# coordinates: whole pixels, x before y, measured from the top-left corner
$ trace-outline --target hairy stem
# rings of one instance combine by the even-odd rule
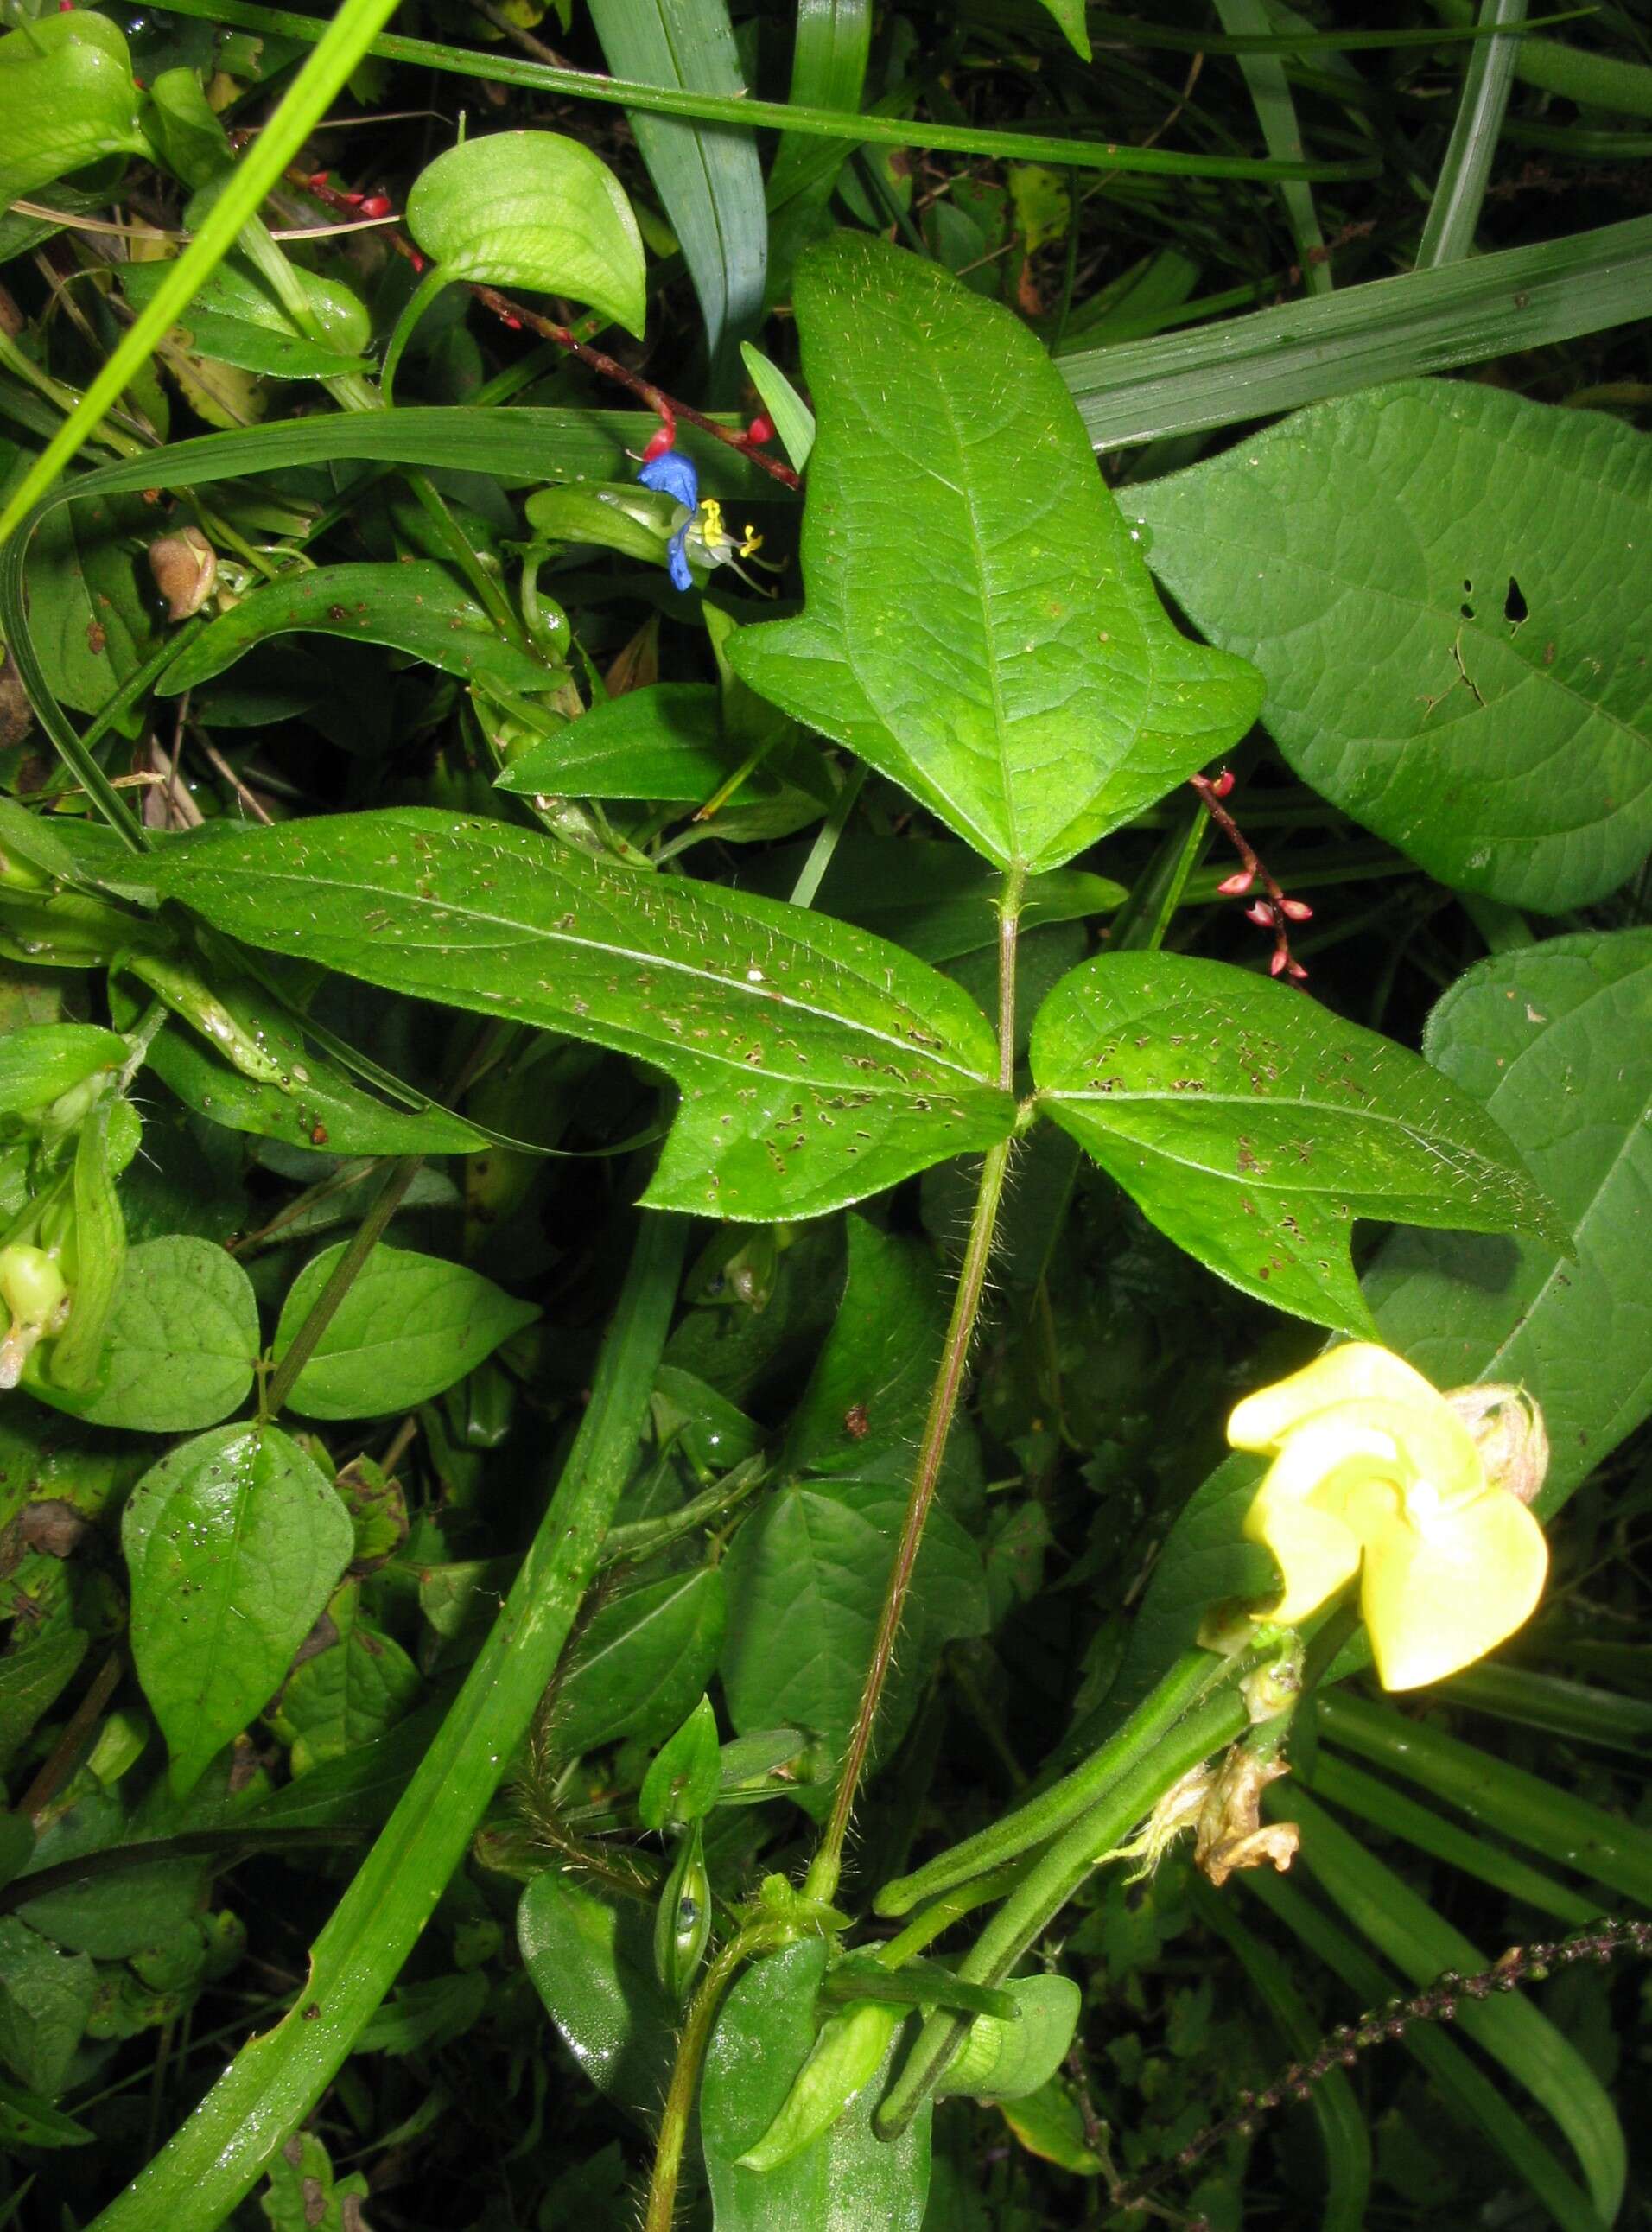
[[[723,1996],[742,1965],[755,1953],[773,1949],[781,1942],[774,1924],[760,1924],[741,1932],[716,1954],[692,1998],[679,2041],[661,2121],[642,2232],[671,2232],[683,2149],[699,2079],[715,2019]]]
[[[967,1246],[919,1450],[916,1471],[855,1721],[842,1765],[827,1828],[806,1878],[806,1896],[828,1903],[834,1898],[841,1872],[842,1855],[883,1693],[891,1668],[901,1621],[965,1375],[1013,1142],[1007,1139],[989,1150],[983,1160]],[[1015,972],[1018,925],[1025,879],[1018,870],[1008,873],[1001,900],[999,1034],[999,1083],[1007,1090],[1013,1085]]]

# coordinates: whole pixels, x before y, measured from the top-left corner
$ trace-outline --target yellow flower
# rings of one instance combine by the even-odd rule
[[[1438,1680],[1479,1659],[1520,1626],[1537,1605],[1547,1574],[1547,1547],[1542,1530],[1519,1496],[1488,1473],[1475,1432],[1450,1400],[1397,1356],[1373,1344],[1352,1343],[1331,1351],[1296,1374],[1240,1402],[1228,1421],[1230,1444],[1273,1458],[1244,1522],[1245,1535],[1271,1550],[1283,1574],[1284,1593],[1266,1618],[1295,1625],[1360,1573],[1362,1612],[1383,1687],[1401,1690]]]

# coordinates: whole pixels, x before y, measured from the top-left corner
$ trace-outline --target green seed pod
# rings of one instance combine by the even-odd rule
[[[710,1935],[711,1904],[709,1880],[703,1859],[702,1825],[696,1820],[683,1836],[676,1863],[660,1896],[655,1927],[655,1966],[662,1987],[675,2002],[683,2001],[704,1956]]]
[[[877,2002],[859,2002],[829,2018],[766,2133],[738,2160],[741,2167],[761,2171],[773,2170],[793,2158],[831,2127],[847,2105],[879,2070],[904,2011]]]
[[[58,1332],[68,1319],[70,1300],[68,1286],[56,1256],[36,1246],[19,1243],[0,1249],[0,1295],[10,1320],[0,1346],[0,1389],[10,1390],[17,1386],[29,1356],[41,1340]]]

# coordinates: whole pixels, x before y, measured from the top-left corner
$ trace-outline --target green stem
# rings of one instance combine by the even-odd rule
[[[994,1871],[1036,1846],[1046,1844],[1088,1812],[1144,1757],[1233,1666],[1204,1651],[1187,1652],[1121,1729],[1066,1777],[987,1829],[941,1854],[911,1874],[885,1885],[878,1894],[875,1911],[887,1917],[905,1915],[920,1904]]]
[[[1515,70],[1519,40],[1506,36],[1478,41],[1470,49],[1461,101],[1448,150],[1436,181],[1416,263],[1419,269],[1438,268],[1471,254]],[[1490,30],[1517,29],[1524,22],[1527,0],[1481,0],[1480,26]]]
[[[621,1295],[604,1341],[586,1411],[547,1511],[482,1653],[394,1812],[312,1950],[308,1982],[293,2010],[270,2031],[249,2041],[169,2144],[96,2222],[97,2232],[214,2232],[250,2189],[277,2149],[312,2111],[405,1961],[465,1850],[507,1764],[526,1734],[594,1570],[606,1528],[632,1463],[677,1292],[686,1225],[674,1217],[645,1215]]]
[[[270,1374],[261,1405],[261,1416],[272,1418],[279,1413],[328,1325],[391,1220],[424,1159],[419,1155],[398,1158],[295,1334],[294,1340]]]
[[[643,2223],[643,2232],[671,2232],[683,2155],[702,2067],[721,2001],[740,1968],[754,1953],[772,1949],[781,1941],[774,1924],[758,1924],[740,1933],[717,1953],[690,2002],[678,2045],[662,2118]]]
[[[1033,1865],[956,1969],[961,1981],[991,1986],[1001,1984],[1101,1860],[1115,1850],[1180,1777],[1243,1731],[1247,1717],[1243,1698],[1226,1690],[1187,1716],[1153,1743],[1144,1757],[1094,1806],[1080,1815]],[[875,2115],[878,2136],[892,2140],[906,2129],[953,2057],[969,2026],[969,2017],[940,2014],[925,2022],[899,2077]]]
[[[983,1159],[969,1238],[920,1446],[915,1475],[858,1710],[844,1759],[827,1828],[806,1878],[805,1895],[829,1904],[837,1891],[845,1844],[883,1692],[893,1664],[896,1642],[954,1417],[961,1396],[1013,1142],[1007,1139],[991,1148]],[[1007,1090],[1013,1085],[1015,976],[1019,916],[1026,879],[1020,870],[1008,871],[1001,899],[999,1036],[999,1083]]]

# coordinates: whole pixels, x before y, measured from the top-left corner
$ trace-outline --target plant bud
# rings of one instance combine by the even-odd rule
[[[167,618],[176,622],[188,618],[198,611],[213,592],[217,577],[217,554],[199,529],[191,525],[176,535],[162,536],[149,547],[148,561],[156,587],[167,602]]]
[[[1522,1503],[1531,1504],[1541,1489],[1549,1466],[1550,1449],[1541,1409],[1524,1388],[1505,1384],[1487,1384],[1448,1391],[1443,1399],[1467,1427],[1478,1450],[1489,1483],[1511,1493]]]
[[[711,1899],[709,1877],[703,1859],[702,1827],[697,1820],[683,1839],[679,1856],[663,1890],[657,1911],[654,1948],[656,1971],[664,1990],[679,2004],[686,1996],[704,1956],[709,1938]]]
[[[58,1333],[68,1318],[70,1295],[55,1256],[28,1243],[15,1243],[0,1250],[0,1295],[10,1315],[9,1327],[0,1345],[0,1390],[12,1390],[18,1385],[29,1354],[40,1340]]]

